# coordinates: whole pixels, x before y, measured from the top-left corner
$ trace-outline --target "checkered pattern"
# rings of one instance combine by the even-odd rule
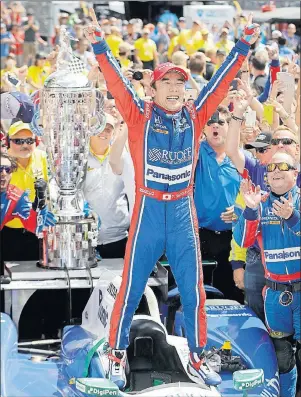
[[[85,70],[85,66],[83,62],[83,61],[76,57],[77,56],[72,55],[72,59],[71,60],[68,64],[68,70],[73,73],[76,74],[80,74]]]

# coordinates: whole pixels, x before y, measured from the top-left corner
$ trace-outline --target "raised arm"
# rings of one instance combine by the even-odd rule
[[[237,79],[238,85],[238,91],[242,90],[245,92],[247,101],[248,101],[248,104],[251,108],[253,110],[256,112],[256,118],[260,121],[262,121],[264,113],[264,109],[262,103],[258,100],[259,99],[254,97],[252,87],[251,89],[250,83],[250,79],[249,72],[242,75],[244,76],[244,80],[240,79]]]
[[[232,118],[229,124],[229,128],[226,140],[225,150],[228,157],[229,157],[240,174],[243,174],[244,169],[246,160],[244,152],[240,148],[240,134],[241,124],[246,110],[248,106],[248,100],[243,100],[239,93],[233,93],[232,101],[234,109],[232,114]]]
[[[202,90],[195,103],[196,108],[200,124],[204,125],[227,94],[230,84],[241,67],[249,51],[250,45],[256,41],[260,33],[259,28],[257,24],[252,24],[252,16],[250,13],[247,25],[245,29],[243,38],[237,42],[226,59],[217,72],[209,82]]]
[[[119,128],[119,130],[115,139],[111,147],[110,155],[109,158],[109,162],[112,169],[113,173],[117,175],[121,175],[123,171],[124,166],[124,162],[122,156],[123,151],[125,147],[128,135],[128,130],[126,124],[122,124]]]
[[[98,24],[94,10],[90,8],[90,15],[92,19],[92,24],[85,29],[86,38],[90,41],[98,63],[106,81],[107,87],[109,91],[114,97],[116,105],[124,120],[129,126],[133,126],[141,122],[144,112],[144,103],[137,95],[131,83],[123,76],[122,71],[104,39],[101,36],[100,28]]]
[[[243,212],[234,228],[233,232],[233,236],[236,242],[240,247],[244,247],[246,248],[253,245],[255,243],[258,233],[259,226],[260,222],[259,211],[259,206],[261,201],[261,197],[260,186],[256,186],[254,190],[251,180],[243,180],[241,183],[241,193],[243,197],[246,204],[246,208]]]
[[[278,48],[273,48],[269,46],[266,47],[266,48],[268,52],[270,60],[271,60],[267,82],[266,82],[263,93],[257,97],[257,100],[262,103],[266,102],[268,100],[271,90],[272,86],[274,82],[277,78],[277,73],[280,72],[280,66],[279,53]]]

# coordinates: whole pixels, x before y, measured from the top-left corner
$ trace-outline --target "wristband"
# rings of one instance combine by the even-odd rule
[[[238,118],[240,117],[235,116],[232,114],[231,116],[233,120],[242,122],[245,120],[242,118]]]

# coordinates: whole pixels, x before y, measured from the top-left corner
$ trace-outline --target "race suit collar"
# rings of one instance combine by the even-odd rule
[[[276,198],[284,197],[287,198],[289,193],[290,192],[295,193],[298,188],[295,184],[290,190],[283,194],[281,194],[279,195],[274,192],[271,192],[272,196],[274,196]]]
[[[156,109],[157,110],[158,110],[160,114],[162,112],[164,116],[169,115],[175,115],[182,112],[183,107],[178,111],[173,111],[175,112],[169,111],[160,106],[156,103],[154,101],[154,105]]]

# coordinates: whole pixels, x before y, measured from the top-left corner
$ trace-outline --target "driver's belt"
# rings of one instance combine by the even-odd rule
[[[146,196],[152,198],[162,201],[173,201],[178,200],[184,197],[191,196],[193,195],[193,186],[188,186],[188,187],[178,191],[172,192],[166,192],[157,190],[142,186],[141,186],[136,190],[141,194]]]
[[[279,291],[283,292],[287,291],[292,292],[296,292],[301,291],[301,281],[289,284],[287,283],[278,283],[270,280],[266,280],[266,286],[270,288],[275,291]]]

